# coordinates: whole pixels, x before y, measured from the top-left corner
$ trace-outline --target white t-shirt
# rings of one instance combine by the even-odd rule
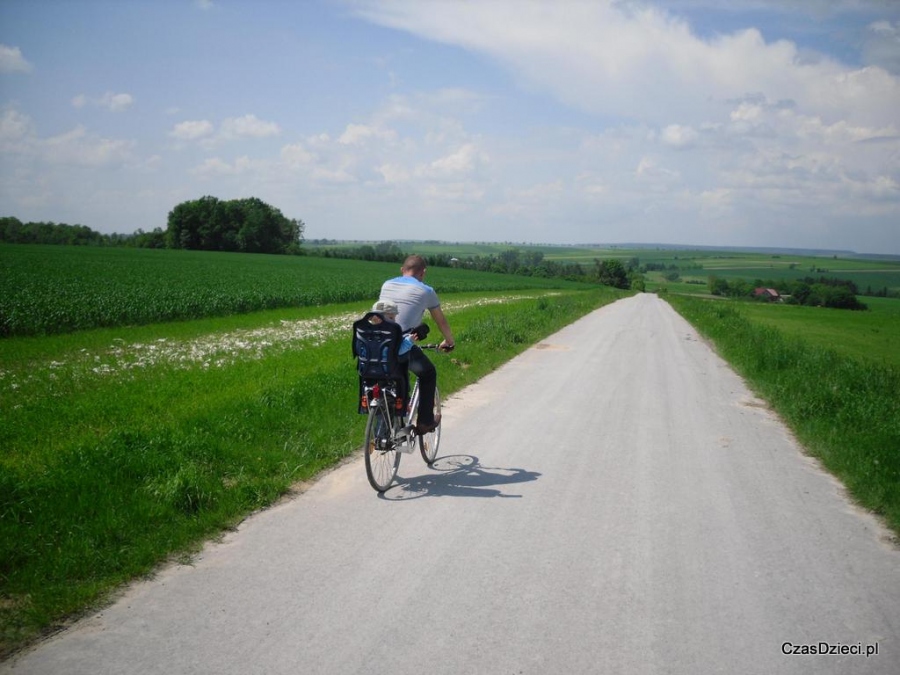
[[[401,276],[384,282],[382,287],[379,300],[392,302],[397,305],[399,312],[397,320],[404,332],[421,324],[423,320],[425,311],[440,307],[440,302],[434,289],[412,276]]]

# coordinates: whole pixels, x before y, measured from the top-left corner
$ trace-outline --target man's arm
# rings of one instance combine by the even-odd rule
[[[434,320],[442,334],[444,339],[439,347],[451,349],[455,346],[455,341],[449,324],[441,308],[439,306],[429,310],[431,316]]]

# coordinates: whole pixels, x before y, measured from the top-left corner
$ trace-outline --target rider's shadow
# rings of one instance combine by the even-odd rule
[[[427,473],[408,477],[397,476],[397,485],[381,495],[384,499],[397,500],[406,500],[429,496],[521,498],[522,494],[508,494],[497,487],[533,481],[540,477],[541,473],[515,468],[483,467],[476,456],[464,455],[452,455],[438,458]]]

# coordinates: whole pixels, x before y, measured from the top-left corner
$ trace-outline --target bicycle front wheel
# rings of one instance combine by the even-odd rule
[[[429,467],[433,464],[436,458],[441,436],[441,427],[439,424],[433,431],[422,435],[418,437],[420,449],[423,459]],[[434,406],[434,415],[441,415],[441,399],[439,391],[436,385],[435,389]]]
[[[391,413],[384,406],[380,405],[370,408],[366,427],[365,462],[367,477],[372,487],[379,492],[383,492],[389,488],[396,476],[400,460],[400,455],[397,451],[394,439],[394,432]]]

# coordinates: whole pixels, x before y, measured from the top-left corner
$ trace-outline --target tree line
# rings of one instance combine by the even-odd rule
[[[574,262],[559,262],[545,259],[543,252],[511,248],[497,254],[478,255],[459,259],[448,253],[428,254],[427,259],[429,267],[453,267],[494,273],[546,278],[558,278],[575,281],[598,283],[623,289],[644,290],[644,280],[638,259],[634,258],[624,264],[618,259],[594,260],[592,266]],[[352,247],[317,247],[309,249],[308,254],[323,257],[402,263],[408,254],[396,242],[387,241],[374,244],[368,244]],[[315,240],[311,243],[322,244],[338,243],[325,240]]]
[[[785,297],[785,303],[855,310],[864,310],[868,307],[857,299],[859,292],[857,285],[851,280],[820,276],[816,278],[808,276],[797,280],[756,280],[752,283],[742,279],[729,280],[711,275],[707,284],[712,295],[740,298],[754,298],[756,288],[772,288]]]
[[[155,228],[151,233],[139,229],[133,234],[105,234],[97,232],[84,225],[48,222],[23,222],[12,216],[0,218],[0,243],[140,247],[259,253],[300,254],[305,226],[301,220],[288,219],[277,209],[256,198],[223,201],[211,196],[206,196],[196,200],[182,202],[169,212],[166,230]]]

